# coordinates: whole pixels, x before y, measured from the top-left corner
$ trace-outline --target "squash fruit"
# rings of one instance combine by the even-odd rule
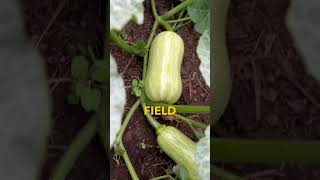
[[[181,74],[180,74],[184,51],[184,43],[181,37],[177,33],[170,31],[165,31],[158,34],[154,39],[151,45],[149,55],[149,59],[148,63],[146,76],[145,81],[145,92],[147,97],[151,100],[155,102],[161,102],[171,104],[175,103],[180,97],[182,93],[182,85]]]
[[[195,161],[196,143],[189,138],[176,128],[172,126],[163,126],[158,129],[157,134],[157,141],[159,146],[163,152],[164,152],[179,165],[182,165],[188,172],[189,178],[187,179],[192,180],[200,180],[199,174],[198,173],[197,166]]]

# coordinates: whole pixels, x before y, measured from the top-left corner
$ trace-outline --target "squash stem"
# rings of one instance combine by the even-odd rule
[[[141,100],[140,101],[140,97],[134,104],[131,108],[124,120],[122,124],[121,129],[120,129],[118,134],[117,137],[115,144],[117,144],[121,142],[122,138],[122,137],[129,122],[129,121],[131,118],[133,114],[139,105]]]
[[[153,116],[149,114],[145,114],[146,117],[150,125],[156,130],[158,130],[161,125],[158,121],[155,120]],[[146,104],[145,102],[141,102],[141,105],[143,109],[145,108]]]
[[[155,21],[152,28],[151,32],[148,39],[147,44],[145,48],[146,48],[146,53],[144,57],[143,65],[143,69],[142,80],[146,79],[145,78],[147,69],[148,57],[149,54],[148,51],[151,45],[151,43],[155,35],[155,33],[159,23],[157,22],[159,21]]]
[[[187,118],[181,115],[177,114],[175,114],[175,118],[176,117],[185,123],[189,124],[193,126],[196,126],[201,128],[205,128],[209,125],[207,125],[201,122],[193,120],[189,118]]]
[[[132,164],[128,154],[127,151],[126,151],[123,143],[121,139],[120,144],[120,148],[124,149],[125,150],[122,156],[124,160],[130,174],[133,180],[139,180],[139,178]]]
[[[122,49],[127,52],[131,54],[135,54],[139,56],[143,56],[137,53],[135,53],[134,48],[125,41],[113,31],[110,31],[110,36],[113,41]]]
[[[185,1],[174,8],[170,10],[163,15],[161,16],[163,20],[166,20],[173,16],[173,15],[177,13],[185,8],[193,2],[193,0],[187,0]]]
[[[169,23],[175,23],[182,22],[190,20],[190,17],[186,17],[184,18],[173,20],[166,21]]]
[[[153,14],[156,20],[157,22],[158,20],[158,23],[162,26],[168,31],[172,31],[172,29],[170,25],[164,20],[163,20],[161,16],[159,16],[156,9],[155,0],[151,0],[151,5]]]
[[[72,168],[78,157],[83,150],[96,134],[97,132],[97,125],[98,119],[97,115],[93,115],[87,123],[81,130],[78,135],[77,135],[68,149],[60,160],[55,169],[52,175],[51,180],[60,180],[65,179],[65,178],[68,174]]]

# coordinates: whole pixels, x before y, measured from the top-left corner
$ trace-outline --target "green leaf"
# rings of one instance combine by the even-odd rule
[[[205,137],[201,138],[197,143],[196,150],[195,158],[197,167],[198,167],[198,172],[202,172],[200,173],[199,173],[201,180],[210,180],[210,127],[209,125],[205,131]]]
[[[193,2],[192,4],[188,6],[187,11],[188,9],[188,13],[191,19],[195,24],[195,30],[200,33],[202,33],[206,30],[210,28],[209,20],[210,16],[209,5],[208,0],[193,0]]]
[[[137,97],[140,97],[141,95],[141,89],[137,87],[133,88],[134,95]]]
[[[82,82],[76,82],[75,87],[75,94],[79,97],[81,97],[81,95],[86,93],[87,88],[89,88],[91,87],[86,84]]]
[[[207,85],[210,87],[210,34],[209,30],[206,30],[202,35],[199,40],[198,45],[196,51],[199,58],[201,62],[200,67],[200,71]]]
[[[142,57],[145,55],[145,42],[143,41],[138,41],[137,43],[131,46],[133,49],[134,54],[137,54]]]
[[[101,92],[97,89],[86,88],[82,93],[80,97],[81,97],[81,103],[83,107],[86,111],[97,111],[99,107],[101,99]]]
[[[107,82],[108,78],[108,73],[107,75],[108,70],[107,65],[107,61],[103,60],[95,60],[95,61],[91,68],[90,67],[91,76],[92,80],[94,80],[101,83]]]
[[[91,88],[89,84],[81,82],[78,82],[76,85],[76,95],[81,98],[80,99],[82,107],[87,111],[94,111],[98,110],[101,100],[101,92],[97,89],[95,89]]]
[[[138,85],[138,80],[134,79],[132,81],[132,87],[137,87]]]
[[[110,3],[110,29],[113,30],[120,30],[124,27],[127,22],[131,20],[134,15],[134,17],[135,21],[139,24],[143,24],[143,18],[144,12],[143,1],[145,0],[111,0]]]
[[[68,104],[74,105],[79,103],[79,96],[76,95],[72,93],[70,94],[69,94],[67,98]]]
[[[71,74],[73,78],[80,80],[84,80],[88,79],[89,73],[89,63],[87,59],[85,57],[81,56],[77,56],[72,59],[71,70]]]
[[[114,142],[115,142],[116,136],[121,126],[122,118],[124,112],[124,108],[126,101],[126,95],[125,91],[124,82],[121,76],[119,75],[117,65],[114,58],[110,55],[110,146],[111,148]]]
[[[287,19],[288,28],[292,33],[297,46],[302,53],[306,63],[307,67],[314,76],[320,81],[320,59],[319,61],[320,55],[320,23],[319,19],[320,13],[319,9],[320,7],[320,0],[310,0],[306,1],[300,0],[296,0],[292,2],[288,12]]]

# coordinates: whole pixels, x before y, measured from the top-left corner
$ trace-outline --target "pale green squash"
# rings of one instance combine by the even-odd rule
[[[172,159],[178,164],[184,166],[188,172],[189,176],[189,180],[198,180],[200,179],[198,173],[197,166],[195,162],[196,143],[173,126],[164,126],[159,129],[157,133],[158,134],[157,141],[160,148]]]
[[[177,33],[170,31],[164,31],[157,35],[154,39],[151,45],[149,54],[149,58],[146,76],[145,83],[145,90],[147,97],[151,100],[155,102],[162,102],[166,103],[171,104],[175,103],[180,97],[182,93],[182,85],[181,74],[180,74],[184,51],[184,43],[181,37]]]

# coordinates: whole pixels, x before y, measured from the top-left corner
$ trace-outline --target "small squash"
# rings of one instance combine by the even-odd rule
[[[180,97],[182,93],[181,66],[183,58],[184,50],[184,43],[181,37],[177,33],[170,31],[165,31],[158,34],[154,39],[151,45],[149,54],[149,58],[146,76],[145,83],[145,88],[146,96],[151,100],[155,102],[161,102],[171,104],[175,103]]]
[[[176,128],[172,126],[162,126],[157,132],[158,136],[157,137],[157,141],[159,146],[163,152],[164,152],[179,165],[182,165],[188,172],[189,178],[187,179],[192,180],[198,180],[200,179],[195,161],[196,143],[189,138]]]

